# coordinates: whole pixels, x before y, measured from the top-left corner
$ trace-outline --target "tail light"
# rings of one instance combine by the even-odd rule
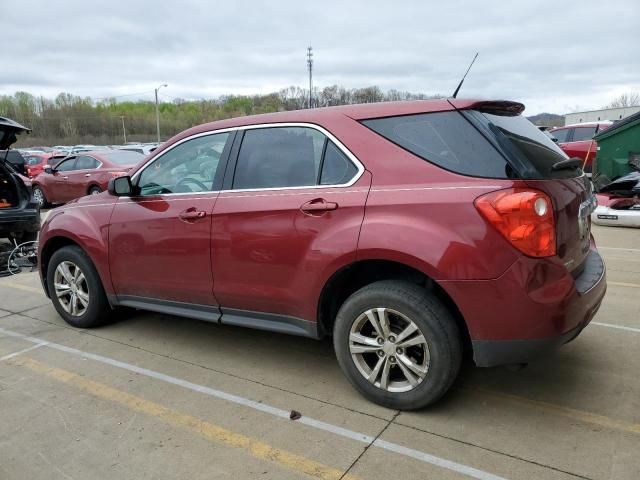
[[[114,178],[122,176],[127,175],[127,172],[123,171],[118,171],[114,172],[110,172],[111,177]]]
[[[543,192],[532,189],[506,189],[486,194],[475,199],[475,206],[479,211],[512,245],[526,255],[534,257],[547,257],[556,255],[556,239],[555,224],[551,199]]]

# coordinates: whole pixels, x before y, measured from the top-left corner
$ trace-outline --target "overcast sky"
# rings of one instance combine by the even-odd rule
[[[450,95],[476,51],[481,52],[459,96],[510,99],[525,102],[528,116],[544,111],[557,113],[600,108],[615,96],[628,91],[640,91],[640,0],[522,1],[410,1],[290,0],[250,1],[160,0],[92,2],[83,1],[22,0],[2,9],[3,65],[0,69],[0,94],[13,94],[17,89],[51,97],[62,91],[95,98],[129,95],[121,99],[153,99],[153,88],[164,82],[170,86],[161,90],[163,100],[206,98],[223,94],[268,93],[292,85],[307,86],[305,50],[310,43],[314,49],[314,85],[321,88],[336,83],[350,88],[374,85],[429,94]]]

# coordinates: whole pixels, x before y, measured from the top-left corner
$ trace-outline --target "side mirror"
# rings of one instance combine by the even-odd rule
[[[110,195],[117,196],[130,196],[133,192],[133,187],[130,176],[121,176],[110,179],[108,185],[108,191]]]
[[[48,164],[44,166],[44,172],[48,174],[52,174],[53,173],[53,169],[51,165]]]

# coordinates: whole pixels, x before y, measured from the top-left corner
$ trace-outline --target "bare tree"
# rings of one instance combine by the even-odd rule
[[[640,106],[640,93],[636,92],[626,92],[613,99],[609,104],[608,104],[603,108],[615,108],[636,106]]]

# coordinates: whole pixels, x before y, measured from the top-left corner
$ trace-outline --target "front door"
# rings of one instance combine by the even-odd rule
[[[215,292],[223,311],[222,323],[232,318],[255,316],[256,312],[275,314],[273,321],[283,321],[282,317],[314,321],[316,312],[315,297],[322,279],[338,264],[354,261],[359,231],[363,220],[365,203],[370,184],[370,176],[355,158],[318,129],[305,126],[251,128],[239,133],[234,152],[241,139],[234,170],[230,161],[228,171],[236,171],[232,179],[225,178],[225,190],[220,194],[214,210],[212,239]]]
[[[119,198],[111,218],[109,236],[109,258],[114,289],[120,303],[151,302],[164,306],[179,302],[179,308],[195,309],[217,305],[213,292],[210,240],[213,209],[217,198],[228,152],[229,132],[191,137],[162,152],[132,178],[138,195]]]
[[[73,197],[69,187],[69,174],[71,174],[75,168],[76,157],[70,157],[62,161],[55,166],[55,170],[47,177],[47,199],[52,203],[65,203],[73,199]]]

